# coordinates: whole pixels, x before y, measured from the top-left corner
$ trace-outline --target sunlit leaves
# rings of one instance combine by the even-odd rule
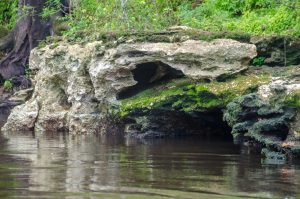
[[[16,22],[17,18],[17,7],[18,1],[16,0],[1,0],[0,3],[0,25],[4,26],[9,29],[13,28]]]
[[[186,5],[180,6],[180,10],[181,22],[186,25],[212,31],[234,31],[245,32],[257,35],[268,35],[273,34],[300,36],[300,27],[299,23],[300,19],[300,1],[296,0],[206,0],[205,2],[194,9],[190,6]]]

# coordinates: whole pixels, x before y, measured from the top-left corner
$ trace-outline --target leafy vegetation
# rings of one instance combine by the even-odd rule
[[[254,64],[252,65],[261,66],[264,64],[266,58],[264,57],[257,57],[255,58],[254,58],[252,63]]]
[[[104,1],[94,0],[90,0],[72,1],[72,6],[67,14],[61,0],[48,0],[41,15],[46,18],[55,15],[59,12],[64,13],[64,17],[59,17],[58,22],[67,24],[67,28],[63,29],[64,33],[67,37],[73,37],[79,40],[83,38],[88,34],[91,36],[99,31],[112,32],[153,31],[159,31],[175,25],[184,25],[214,32],[230,32],[249,33],[255,35],[268,35],[272,34],[281,35],[300,36],[300,1],[296,0],[204,0],[116,0],[108,0]],[[17,18],[17,0],[4,0],[0,2],[0,26],[10,29],[14,28]]]
[[[60,19],[61,23],[67,23],[69,28],[64,34],[69,37],[84,38],[87,34],[91,35],[100,31],[112,32],[145,31],[158,31],[174,25],[184,25],[214,32],[223,32],[230,31],[242,33],[249,33],[255,35],[271,35],[269,34],[283,35],[300,36],[300,4],[298,0],[208,0],[201,1],[197,0],[121,0],[112,0],[101,1],[95,0],[82,0],[72,8],[71,13]],[[62,9],[59,0],[49,0],[42,15],[46,17],[50,16]]]
[[[119,31],[117,32],[131,31],[150,30],[152,31],[161,30],[174,24],[177,24],[179,19],[176,15],[176,10],[178,6],[185,2],[188,2],[188,0],[133,0],[121,0],[117,1],[113,0],[100,1],[96,0],[82,0],[72,9],[71,13],[60,19],[61,23],[67,23],[70,28],[64,34],[69,37],[75,36],[83,38],[86,33],[90,34],[94,32],[103,31]],[[62,9],[59,5],[59,0],[49,0],[43,12],[43,17],[47,17]]]
[[[190,26],[213,31],[235,31],[246,32],[256,35],[276,34],[300,36],[300,2],[297,0],[223,0],[206,0],[204,3],[194,9],[188,4],[182,5],[179,12],[182,19],[182,23]]]
[[[3,29],[11,29],[15,26],[17,18],[17,7],[18,1],[16,0],[1,0],[0,3],[0,36],[1,34],[1,26],[2,28]]]
[[[4,90],[8,91],[12,90],[13,86],[12,82],[9,80],[5,80],[5,81],[3,86]]]

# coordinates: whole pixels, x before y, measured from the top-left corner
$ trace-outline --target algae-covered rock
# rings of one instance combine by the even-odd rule
[[[229,103],[224,114],[224,119],[232,128],[232,133],[234,137],[240,140],[239,138],[249,138],[258,142],[264,146],[269,150],[276,151],[280,151],[286,154],[299,155],[300,141],[298,134],[299,128],[299,105],[298,103],[300,98],[297,97],[297,93],[300,85],[297,79],[291,79],[287,80],[275,78],[270,84],[264,85],[259,88],[257,93],[255,93],[239,97]]]
[[[121,101],[120,110],[121,117],[126,119],[130,118],[130,125],[141,128],[129,128],[128,132],[130,137],[144,138],[155,137],[153,138],[195,134],[200,135],[210,131],[210,136],[215,135],[220,136],[226,134],[227,125],[222,120],[222,110],[226,105],[237,97],[252,92],[261,85],[269,83],[269,77],[265,75],[248,74],[247,76],[243,75],[230,79],[224,82],[197,83],[184,80],[174,80],[168,83],[148,89],[130,98]],[[218,131],[222,128],[223,132]]]
[[[206,111],[224,108],[227,104],[237,97],[240,96],[251,93],[260,86],[269,82],[269,75],[262,75],[250,74],[248,75],[241,75],[223,82],[219,82],[215,81],[207,83],[203,83],[192,82],[186,79],[182,79],[174,80],[168,83],[145,90],[134,96],[121,101],[120,110],[122,116],[133,113],[140,109],[147,110],[164,108],[165,109],[185,112]]]
[[[291,108],[278,104],[274,105],[267,103],[260,99],[258,95],[254,94],[248,94],[250,95],[243,96],[236,99],[232,102],[228,104],[227,108],[224,114],[224,118],[233,128],[232,134],[236,137],[243,136],[246,134],[254,137],[263,139],[269,136],[276,138],[278,140],[282,140],[286,139],[288,132],[288,125],[292,120],[295,114],[295,110]]]
[[[33,80],[34,84],[34,93],[28,103],[14,109],[4,129],[23,130],[25,124],[26,129],[33,128],[38,131],[63,131],[68,130],[72,133],[83,133],[98,132],[104,124],[110,106],[119,103],[118,99],[127,98],[161,81],[167,81],[174,78],[183,77],[196,81],[204,79],[216,79],[231,76],[247,69],[249,61],[257,55],[255,45],[242,43],[228,39],[220,39],[209,42],[205,41],[188,40],[174,43],[157,43],[145,42],[141,43],[123,42],[112,47],[99,41],[81,45],[61,42],[35,49],[31,52],[30,61],[30,68],[35,75]],[[39,104],[33,110],[33,103]],[[25,111],[37,114],[28,115]]]

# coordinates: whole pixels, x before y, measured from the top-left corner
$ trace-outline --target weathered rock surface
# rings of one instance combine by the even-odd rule
[[[11,109],[12,109],[16,106],[20,105],[24,103],[30,98],[33,91],[33,89],[27,89],[18,91],[13,94],[9,92],[10,93],[4,92],[4,91],[1,87],[0,89],[0,127],[2,127],[6,121],[8,116],[9,116]]]
[[[300,121],[299,112],[299,96],[296,96],[300,89],[300,83],[298,78],[292,79],[294,78],[283,79],[275,78],[270,84],[261,86],[258,91],[259,92],[236,98],[233,102],[229,103],[225,112],[224,118],[232,128],[232,134],[236,139],[241,141],[247,139],[255,140],[261,144],[269,150],[273,150],[290,155],[299,155],[300,149],[300,138],[299,134],[300,130],[299,125]]]
[[[134,43],[126,42],[110,49],[100,42],[91,43],[84,45],[72,45],[65,43],[53,44],[40,49],[34,49],[31,54],[30,67],[36,74],[34,78],[34,92],[32,98],[23,105],[15,108],[2,130],[7,131],[14,131],[32,129],[39,131],[61,131],[68,130],[72,133],[81,133],[98,132],[103,126],[103,120],[109,111],[108,106],[117,102],[117,98],[125,98],[130,95],[132,90],[139,90],[161,80],[181,76],[195,80],[220,78],[241,72],[247,68],[249,63],[256,55],[256,47],[251,44],[242,43],[232,40],[220,39],[209,42],[192,40],[176,43]]]
[[[299,39],[294,38],[294,39],[283,37],[275,36],[269,37],[254,37],[251,39],[251,43],[255,44],[257,46],[258,56],[260,56],[266,58],[264,62],[264,64],[271,66],[282,66],[295,65],[300,64],[300,39],[298,38]]]

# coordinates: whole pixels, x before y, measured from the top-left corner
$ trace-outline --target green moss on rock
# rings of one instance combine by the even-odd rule
[[[294,91],[290,94],[286,96],[285,101],[284,101],[287,106],[293,107],[299,109],[300,109],[300,90],[295,90],[297,91]]]
[[[291,124],[295,123],[296,124],[298,120],[295,117],[297,113],[294,108],[285,104],[281,100],[274,103],[262,100],[257,94],[253,93],[236,98],[228,104],[226,109],[224,113],[224,119],[232,128],[232,132],[233,137],[237,140],[250,139],[272,151],[278,151],[285,150],[285,154],[292,151],[283,149],[283,146],[286,141],[289,142],[290,139],[295,140],[295,136],[291,132]],[[296,126],[292,128],[294,130]],[[291,150],[294,152],[294,149]]]
[[[128,99],[121,101],[120,110],[120,115],[123,117],[137,110],[148,110],[160,108],[187,112],[196,111],[204,111],[224,107],[235,98],[239,96],[253,92],[258,86],[269,82],[269,76],[265,75],[256,75],[243,76],[239,76],[224,82],[198,83],[186,79],[174,80],[167,84],[148,89]]]
[[[63,40],[70,43],[76,43],[85,44],[90,42],[99,41],[103,41],[104,46],[108,48],[115,47],[122,43],[129,42],[147,42],[156,43],[163,42],[168,43],[181,42],[189,39],[196,40],[211,41],[215,39],[233,39],[238,41],[243,42],[249,43],[251,37],[248,33],[226,32],[210,32],[198,29],[187,28],[189,29],[180,29],[160,31],[139,31],[135,32],[113,31],[104,31],[92,32],[88,30],[78,31],[75,35],[59,36],[48,37],[43,43],[42,46],[56,42],[59,40]]]

